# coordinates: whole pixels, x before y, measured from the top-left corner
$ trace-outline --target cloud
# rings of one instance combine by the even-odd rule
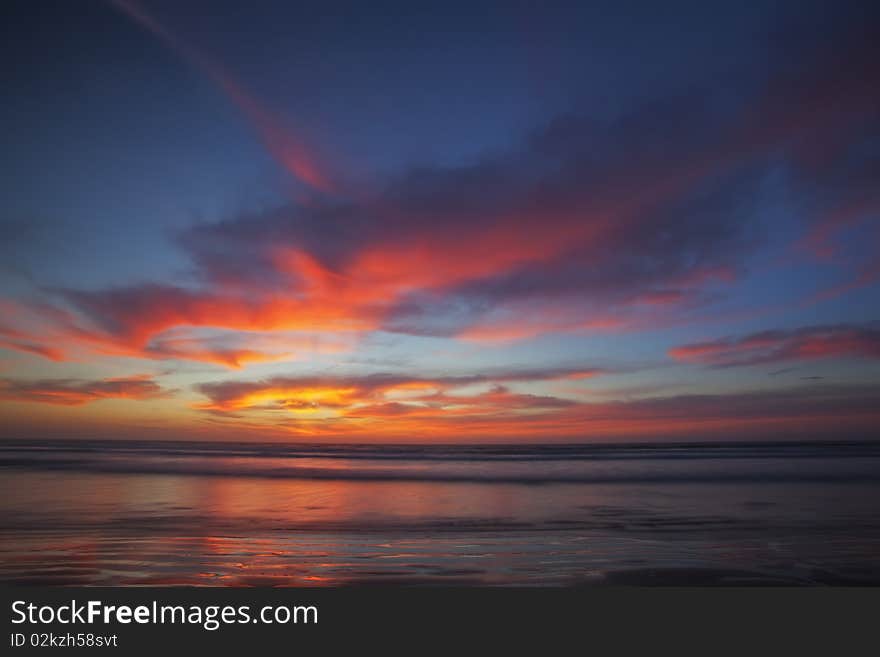
[[[144,375],[96,380],[64,379],[48,379],[32,381],[26,381],[7,379],[0,379],[0,400],[20,402],[35,402],[71,406],[76,406],[104,399],[123,399],[146,400],[170,396],[173,392],[163,388],[148,376]]]
[[[495,382],[502,377],[478,376],[424,378],[395,375],[278,378],[267,381],[207,383],[197,387],[210,401],[197,406],[208,413],[217,427],[235,427],[244,422],[254,434],[317,437],[338,440],[522,440],[600,440],[654,438],[672,439],[718,437],[730,439],[793,435],[818,437],[863,436],[871,434],[880,419],[880,390],[876,386],[805,384],[788,388],[718,394],[655,395],[615,401],[585,392],[572,396],[528,393],[516,388],[538,380],[553,381],[574,375],[548,372],[510,374],[505,384]]]
[[[457,336],[485,341],[527,338],[544,332],[602,330],[653,323],[658,315],[702,303],[713,286],[733,281],[752,239],[733,199],[754,182],[751,176],[738,177],[711,193],[695,194],[679,173],[657,169],[653,188],[622,170],[618,181],[588,170],[569,154],[556,155],[556,166],[541,165],[534,146],[476,167],[418,170],[389,185],[381,197],[361,202],[328,201],[307,206],[292,205],[271,212],[192,228],[179,238],[194,262],[196,285],[147,284],[101,290],[55,290],[55,295],[77,319],[64,333],[68,343],[107,352],[162,359],[169,351],[151,347],[165,332],[209,328],[246,332],[297,331],[306,334],[361,333],[380,330],[417,335]],[[240,364],[242,360],[222,354],[208,358],[200,349],[177,350],[174,357]],[[261,356],[245,345],[254,361]]]
[[[804,220],[810,245],[844,221],[828,216],[862,216],[865,212],[839,209],[871,207],[872,159],[864,154],[865,137],[878,134],[878,86],[865,83],[879,73],[876,40],[851,38],[848,47],[801,57],[797,67],[777,66],[761,81],[736,90],[743,98],[731,103],[729,90],[711,84],[648,103],[605,122],[577,112],[559,116],[507,151],[487,155],[474,165],[414,167],[388,180],[369,197],[353,199],[334,194],[190,228],[176,238],[192,261],[192,278],[184,282],[143,284],[96,290],[56,289],[50,293],[64,320],[47,321],[24,341],[3,335],[5,346],[60,359],[73,350],[159,359],[174,358],[211,362],[228,367],[299,357],[302,343],[320,335],[340,344],[350,344],[361,334],[380,331],[494,342],[520,340],[547,333],[639,330],[693,317],[737,283],[766,234],[756,211],[767,175],[784,165],[792,171],[791,186],[813,204]],[[289,349],[280,337],[270,349],[251,340],[275,332],[290,336]],[[210,329],[226,333],[205,343],[197,332]],[[859,285],[875,280],[873,268],[860,274]],[[137,17],[134,2],[119,0],[120,7]]]
[[[199,384],[196,389],[211,401],[195,406],[203,410],[236,412],[247,409],[281,409],[306,412],[329,411],[334,415],[414,411],[422,409],[476,405],[483,406],[530,407],[567,405],[567,400],[511,393],[503,384],[545,381],[574,381],[587,379],[605,374],[606,370],[586,367],[500,372],[494,374],[432,377],[416,377],[381,373],[358,377],[277,377],[263,381],[249,382],[230,381]],[[474,392],[472,388],[491,385],[489,390]]]
[[[215,59],[183,39],[155,18],[136,0],[108,0],[111,4],[142,27],[160,39],[198,69],[220,88],[254,128],[267,150],[278,163],[296,179],[318,190],[326,192],[332,191],[334,187],[327,164],[317,154],[313,145],[307,145],[305,136],[260,101],[240,82]]]
[[[347,352],[355,346],[353,340],[333,334],[327,335],[306,335],[294,332],[221,331],[214,329],[195,334],[191,331],[166,331],[150,339],[144,351],[149,357],[161,359],[186,359],[214,363],[238,370],[249,363],[291,361],[307,355]]]
[[[110,293],[64,292],[65,296],[77,306],[76,312],[42,303],[31,303],[0,300],[0,309],[7,309],[7,321],[0,323],[0,347],[36,354],[57,361],[70,360],[95,354],[106,356],[124,356],[159,360],[178,359],[211,363],[238,370],[249,363],[286,361],[321,353],[338,353],[350,350],[355,344],[352,330],[316,333],[319,324],[307,324],[308,332],[284,329],[304,328],[294,320],[280,319],[290,304],[280,299],[275,307],[265,308],[263,318],[258,315],[258,309],[244,301],[232,304],[215,303],[212,297],[193,295],[170,286],[147,285],[134,288],[119,289]],[[116,303],[132,304],[124,313],[116,314]]]
[[[63,341],[63,337],[73,328],[73,323],[67,313],[48,304],[37,302],[23,302],[7,299],[0,299],[0,313],[4,318],[0,322],[0,347],[17,351],[38,355],[53,361],[63,361],[66,357],[66,352],[57,345]]]
[[[788,388],[720,394],[691,394],[661,397],[624,402],[613,402],[594,409],[593,419],[628,419],[632,421],[660,422],[666,420],[699,422],[709,420],[735,425],[738,420],[754,421],[786,419],[805,425],[812,418],[851,417],[872,418],[875,422],[880,416],[876,403],[880,400],[880,389],[876,386],[807,384]]]
[[[880,359],[880,326],[873,323],[864,325],[809,326],[791,330],[774,330],[759,332],[740,337],[731,337],[685,345],[671,349],[668,354],[678,360],[703,364],[715,367],[732,367],[781,362],[850,357]]]
[[[4,348],[31,354],[38,355],[53,361],[62,361],[65,357],[64,352],[58,349],[42,344],[36,343],[14,331],[7,331],[0,328],[0,348]]]

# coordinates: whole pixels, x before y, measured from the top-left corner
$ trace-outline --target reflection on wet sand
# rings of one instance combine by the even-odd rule
[[[720,515],[701,510],[704,491],[689,489],[686,504],[668,491],[606,488],[568,485],[539,487],[493,486],[476,491],[462,485],[395,483],[276,481],[218,478],[141,477],[105,475],[68,475],[64,498],[47,504],[46,475],[15,473],[19,501],[4,503],[8,529],[0,540],[0,581],[22,584],[302,586],[366,584],[510,584],[669,583],[667,578],[690,583],[777,583],[856,582],[875,577],[880,531],[867,525],[870,510],[855,503],[859,491],[853,490],[847,513],[816,528],[816,500],[798,510],[787,504],[791,491],[764,490],[767,500],[760,504],[745,499]],[[714,499],[732,502],[738,491],[713,490]],[[34,509],[25,515],[8,507]],[[673,506],[689,513],[675,516]]]

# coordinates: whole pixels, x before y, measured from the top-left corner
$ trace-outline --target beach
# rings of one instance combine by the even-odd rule
[[[0,487],[0,582],[19,585],[352,586],[374,585],[557,586],[648,585],[855,585],[880,583],[880,446],[875,443],[671,444],[666,445],[454,446],[241,445],[122,442],[4,443],[0,453],[3,475]]]

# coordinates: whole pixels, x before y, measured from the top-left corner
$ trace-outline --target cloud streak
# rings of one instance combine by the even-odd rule
[[[291,128],[288,123],[258,100],[228,71],[213,58],[181,38],[147,11],[138,0],[108,0],[109,3],[149,32],[156,36],[196,67],[220,88],[254,128],[267,150],[278,163],[295,178],[315,189],[325,192],[333,191],[335,187],[328,172],[329,167],[319,158],[312,147],[306,145],[306,139]]]
[[[69,406],[77,406],[101,400],[114,399],[151,400],[170,396],[174,392],[165,389],[147,376],[131,376],[96,380],[64,379],[48,379],[32,381],[5,379],[0,380],[0,400],[19,402],[33,402]]]
[[[772,330],[754,333],[740,337],[732,337],[684,345],[670,350],[669,355],[678,360],[723,368],[793,361],[805,361],[829,358],[857,358],[880,359],[880,328],[876,323],[862,326],[855,325],[811,326],[790,330]]]

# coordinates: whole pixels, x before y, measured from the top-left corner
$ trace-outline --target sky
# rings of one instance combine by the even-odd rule
[[[0,439],[75,438],[327,442],[571,442],[876,438],[880,424],[880,15],[875,2],[338,2],[114,0],[4,2],[0,171]]]

